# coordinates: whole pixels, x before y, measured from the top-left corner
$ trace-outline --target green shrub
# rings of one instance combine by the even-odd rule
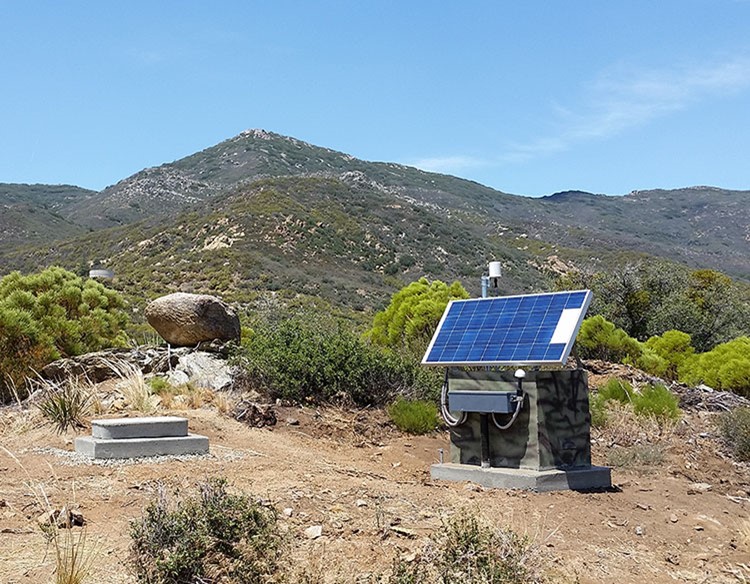
[[[590,396],[589,402],[589,406],[591,417],[591,425],[596,428],[602,428],[606,426],[609,419],[609,410],[608,403],[613,401],[624,404],[631,404],[633,400],[634,392],[631,384],[627,381],[615,378],[610,378],[598,391]]]
[[[577,349],[580,357],[586,359],[598,359],[615,362],[622,362],[626,357],[635,362],[642,353],[641,344],[635,339],[628,336],[626,332],[605,319],[598,315],[593,317],[585,319],[582,324],[576,340]]]
[[[636,415],[655,418],[660,423],[679,420],[681,414],[678,397],[671,392],[667,387],[662,384],[648,384],[641,389],[640,393],[635,393],[633,401],[633,408]]]
[[[716,389],[732,391],[750,398],[750,337],[744,336],[719,345],[710,351],[690,356],[684,360],[679,370],[679,377],[680,381],[691,384],[704,383]]]
[[[640,367],[650,373],[671,380],[677,380],[679,370],[683,363],[693,355],[695,351],[691,344],[691,338],[689,334],[676,330],[669,330],[658,336],[651,337],[645,343],[644,353],[641,357]],[[660,362],[657,367],[644,361],[645,353],[653,354]]]
[[[458,281],[453,282],[450,286],[439,280],[435,280],[431,283],[424,277],[401,289],[393,295],[388,307],[374,316],[372,328],[366,334],[376,345],[394,350],[408,353],[415,357],[421,358],[449,302],[454,299],[469,299],[468,293]]]
[[[251,334],[243,338],[242,349],[236,356],[236,362],[244,367],[253,386],[273,398],[287,399],[296,402],[324,402],[348,400],[360,405],[383,404],[403,393],[423,397],[440,386],[434,372],[426,370],[413,360],[374,346],[350,330],[350,325],[327,319],[318,314],[302,312],[282,319],[268,318],[253,322]]]
[[[597,428],[602,428],[606,425],[609,418],[609,415],[607,407],[607,398],[600,393],[590,395],[589,406],[591,418],[591,426]]]
[[[175,493],[175,502],[170,505],[164,493],[148,505],[142,517],[131,524],[130,566],[138,582],[146,584],[180,584],[198,582],[232,582],[240,584],[256,584],[267,581],[276,572],[282,540],[277,524],[277,516],[273,509],[256,502],[254,498],[243,494],[235,495],[228,493],[226,479],[213,479],[198,485],[198,496],[185,496]]]
[[[396,401],[389,406],[388,411],[390,417],[397,427],[402,431],[412,434],[425,434],[435,429],[439,423],[438,413],[436,405],[432,402],[420,400],[409,400],[399,397]]]
[[[676,420],[680,418],[679,399],[662,384],[644,386],[639,392],[635,391],[629,382],[615,378],[610,378],[607,382],[589,401],[593,427],[602,427],[606,425],[608,418],[608,411],[607,404],[612,401],[632,406],[634,412],[637,416],[654,418],[661,423]]]
[[[717,424],[723,438],[732,450],[736,459],[740,461],[750,462],[750,408],[746,407],[742,407],[721,414],[718,419]]]
[[[12,387],[25,388],[25,381],[32,371],[39,369],[49,362],[62,356],[69,356],[127,343],[123,330],[127,322],[127,316],[123,309],[124,303],[119,294],[90,279],[86,280],[59,267],[51,267],[40,273],[26,276],[14,271],[0,279],[0,377],[0,404],[9,401]]]
[[[652,375],[662,378],[672,378],[669,374],[670,365],[669,361],[647,346],[642,345],[642,354],[634,361],[626,358],[624,363],[633,365],[642,370]]]
[[[148,379],[148,384],[155,395],[159,395],[168,394],[174,391],[175,388],[172,385],[165,377],[155,376]]]
[[[603,387],[599,389],[598,394],[600,398],[606,401],[613,400],[625,404],[632,403],[634,398],[635,393],[631,384],[627,381],[616,378],[610,378]]]

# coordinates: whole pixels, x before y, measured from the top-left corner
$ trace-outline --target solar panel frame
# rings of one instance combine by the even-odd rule
[[[527,366],[562,365],[566,362],[592,298],[591,290],[572,291],[450,301],[444,312],[422,360],[422,364],[428,366]]]

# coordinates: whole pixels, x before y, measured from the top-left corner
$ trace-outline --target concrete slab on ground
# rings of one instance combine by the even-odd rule
[[[75,452],[97,459],[119,459],[166,455],[203,454],[209,452],[209,441],[206,436],[191,434],[186,436],[119,439],[103,439],[86,436],[75,439]]]
[[[156,416],[152,417],[119,418],[92,420],[92,436],[97,439],[110,440],[142,438],[177,437],[188,435],[188,422],[186,418],[171,416]]]
[[[594,466],[565,470],[560,469],[542,470],[507,468],[483,468],[472,465],[449,463],[431,465],[431,478],[456,482],[468,481],[491,488],[530,490],[540,492],[563,490],[595,490],[611,488],[611,469],[607,467]]]

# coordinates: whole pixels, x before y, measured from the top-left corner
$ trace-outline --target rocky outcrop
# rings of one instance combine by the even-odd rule
[[[214,390],[224,390],[232,387],[236,371],[227,364],[226,360],[207,352],[192,352],[179,356],[177,364],[167,375],[167,379],[172,385],[177,386],[189,384],[198,387],[208,388]]]
[[[215,296],[183,293],[174,293],[154,300],[146,306],[145,315],[149,323],[165,341],[175,346],[193,346],[199,343],[217,339],[221,341],[240,340],[240,325],[239,318],[231,307]]]
[[[145,377],[156,375],[165,377],[173,386],[187,385],[219,391],[232,390],[237,382],[242,385],[241,370],[227,362],[227,347],[221,345],[204,343],[195,348],[182,347],[170,350],[167,346],[129,349],[110,349],[55,361],[44,367],[40,373],[41,378],[59,381],[69,378],[84,378],[94,383],[120,377],[123,370],[122,364],[129,364],[140,370]]]

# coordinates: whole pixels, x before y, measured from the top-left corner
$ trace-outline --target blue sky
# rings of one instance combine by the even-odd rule
[[[0,182],[65,183],[100,189],[146,167],[176,160],[251,128],[263,128],[371,160],[398,162],[468,178],[506,192],[535,196],[571,189],[619,195],[637,189],[706,185],[750,190],[750,1],[731,0],[589,1],[320,1],[33,1],[0,0]]]

